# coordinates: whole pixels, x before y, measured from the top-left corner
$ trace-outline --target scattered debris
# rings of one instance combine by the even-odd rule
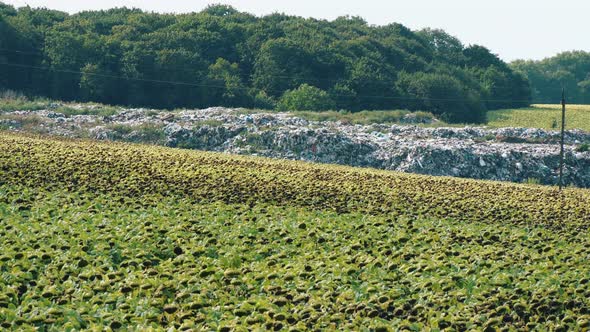
[[[6,113],[12,120],[3,120],[12,131],[23,127],[15,120],[32,116],[44,120],[38,128],[48,134],[72,137],[89,137],[101,140],[121,140],[139,142],[145,141],[140,129],[146,126],[160,128],[164,139],[162,143],[168,146],[195,149],[349,165],[434,175],[521,182],[537,179],[543,184],[556,184],[558,180],[559,146],[559,132],[527,128],[507,128],[491,129],[483,127],[451,127],[427,128],[411,125],[354,125],[337,122],[322,122],[310,121],[284,113],[249,113],[242,109],[231,109],[216,107],[202,110],[162,111],[142,109],[123,109],[113,116],[81,115],[67,116],[52,110],[32,111],[21,111]],[[582,142],[590,142],[590,133],[572,129],[566,133],[566,159],[565,182],[581,187],[590,187],[590,152],[576,152],[576,145]],[[411,116],[403,122],[412,122]]]

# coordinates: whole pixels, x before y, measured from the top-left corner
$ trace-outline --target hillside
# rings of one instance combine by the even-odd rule
[[[571,189],[561,192],[543,187],[412,175],[335,166],[328,166],[135,145],[69,140],[54,140],[4,134],[0,135],[0,261],[0,327],[7,329],[129,328],[230,330],[253,329],[295,330],[322,329],[471,329],[505,327],[524,329],[588,328],[590,311],[587,255],[590,246],[586,221],[590,218],[590,192]]]
[[[104,3],[69,3],[62,12],[48,8],[17,7],[0,2],[0,331],[220,331],[360,331],[365,332],[440,331],[590,331],[590,105],[590,52],[565,52],[540,61],[516,60],[508,64],[483,45],[468,45],[441,29],[413,30],[399,23],[374,25],[355,15],[326,20],[275,13],[257,16],[223,4],[210,4],[198,13],[179,9],[201,4],[135,3],[158,12],[125,7],[77,12],[78,8],[100,8]],[[501,54],[539,54],[542,45],[527,47],[525,39],[498,35],[498,24],[513,32],[533,27],[517,12],[514,21],[494,3],[457,7],[432,3],[421,9],[370,6],[347,8],[322,3],[297,12],[334,18],[335,9],[401,18],[413,27],[451,19],[456,33],[504,46]],[[275,3],[250,10],[267,13],[280,6]],[[565,90],[567,113],[557,103]]]
[[[78,190],[132,197],[147,193],[159,196],[180,196],[197,202],[218,200],[228,203],[247,203],[254,202],[332,210],[342,213],[350,212],[379,213],[406,213],[456,219],[463,221],[504,222],[507,218],[516,224],[536,224],[559,227],[586,227],[584,222],[590,215],[590,205],[585,203],[588,198],[588,191],[571,189],[558,196],[555,188],[518,185],[440,177],[432,177],[326,165],[313,165],[305,163],[237,156],[136,145],[55,140],[43,138],[31,138],[2,134],[0,141],[0,155],[2,162],[2,178],[4,183],[25,185],[34,188]]]
[[[560,133],[555,130],[511,127],[511,123],[517,125],[536,124],[548,127],[561,111],[539,108],[493,111],[490,126],[503,125],[509,127],[493,128],[473,126],[451,127],[426,113],[410,113],[406,111],[376,111],[353,113],[327,112],[275,112],[217,107],[200,110],[175,110],[131,109],[92,104],[71,104],[14,100],[0,103],[0,128],[11,131],[74,138],[88,138],[110,141],[121,141],[161,145],[172,147],[261,156],[402,171],[421,174],[556,185],[559,180],[559,148]],[[590,187],[590,132],[569,129],[565,136],[565,184],[585,188]],[[569,107],[567,122],[568,128],[584,123],[590,112],[586,109]]]
[[[0,3],[0,68],[5,75],[0,76],[0,90],[9,89],[60,100],[94,101],[111,104],[160,108],[203,108],[211,106],[246,107],[309,110],[343,109],[353,111],[387,109],[404,109],[430,111],[449,122],[484,122],[486,110],[527,106],[531,100],[528,81],[482,45],[467,45],[442,30],[413,31],[400,24],[373,26],[358,17],[342,17],[329,21],[276,14],[259,17],[223,5],[211,6],[201,12],[177,15],[149,13],[134,9],[121,8],[104,11],[88,11],[72,15],[48,9],[15,8]]]

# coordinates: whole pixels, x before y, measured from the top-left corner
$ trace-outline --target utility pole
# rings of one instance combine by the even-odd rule
[[[562,98],[561,102],[562,106],[562,112],[561,141],[560,160],[559,183],[559,190],[561,191],[563,188],[563,180],[564,158],[564,150],[565,128],[565,117],[566,107],[565,92],[565,88],[563,88],[562,91]]]

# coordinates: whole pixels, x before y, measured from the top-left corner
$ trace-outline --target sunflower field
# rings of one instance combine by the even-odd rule
[[[146,146],[0,134],[0,329],[40,331],[108,330],[247,331],[361,330],[372,331],[403,330],[457,331],[468,330],[588,330],[590,326],[590,239],[587,225],[590,220],[590,191],[578,189],[557,190],[550,187],[414,175],[330,165],[321,165]]]

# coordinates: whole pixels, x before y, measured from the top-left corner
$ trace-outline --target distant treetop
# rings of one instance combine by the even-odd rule
[[[241,12],[228,5],[211,5],[199,13],[179,14],[159,14],[124,8],[101,11],[88,11],[72,15],[47,9],[15,8],[0,3],[0,67],[4,75],[0,75],[0,89],[11,89],[54,98],[162,108],[222,106],[262,107],[326,107],[349,110],[406,109],[431,111],[452,121],[484,121],[486,109],[527,106],[531,96],[528,81],[486,48],[476,45],[465,46],[456,38],[441,30],[413,31],[398,23],[374,27],[359,17],[344,16],[331,21],[304,18],[277,13],[261,17]]]

